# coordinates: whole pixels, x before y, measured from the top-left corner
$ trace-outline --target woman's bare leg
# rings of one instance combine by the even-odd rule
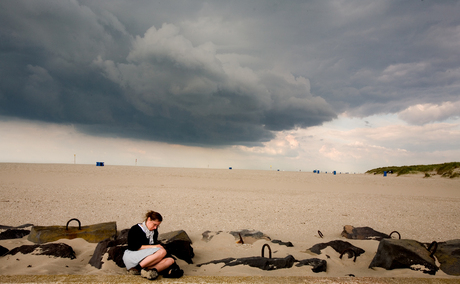
[[[151,269],[155,268],[158,272],[160,272],[166,269],[171,266],[174,262],[174,259],[168,257],[163,259],[158,263],[152,267],[148,267]]]
[[[152,267],[161,261],[166,255],[166,250],[163,248],[159,250],[155,252],[155,253],[144,258],[139,264],[142,268],[148,268]]]
[[[174,259],[172,258],[164,258],[166,255],[166,250],[163,248],[153,254],[148,256],[142,260],[139,264],[142,268],[149,270],[154,268],[159,272],[164,270],[170,266],[174,263]]]

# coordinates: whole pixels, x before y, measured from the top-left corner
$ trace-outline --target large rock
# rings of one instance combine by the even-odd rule
[[[35,243],[40,244],[55,241],[61,239],[67,239],[82,238],[91,243],[97,243],[108,238],[116,237],[117,231],[116,222],[106,222],[108,223],[103,223],[86,226],[77,227],[55,226],[33,226],[29,235],[28,240]]]
[[[7,229],[7,230],[1,233],[0,234],[0,240],[11,239],[15,239],[22,238],[25,236],[30,234],[30,230],[16,229]]]
[[[66,244],[62,243],[50,243],[52,244],[32,245],[24,245],[17,247],[13,249],[6,254],[10,255],[14,255],[18,253],[26,254],[41,255],[45,255],[57,257],[75,259],[76,257],[75,253],[72,247]]]
[[[94,252],[89,262],[89,264],[101,270],[103,264],[102,259],[104,254],[107,253],[108,249],[112,247],[122,246],[127,244],[127,235],[130,229],[124,229],[119,235],[114,238],[108,238],[99,242],[96,247]],[[123,261],[120,262],[119,260],[123,255],[125,249],[126,251],[127,246],[124,246],[123,252],[118,251],[120,255],[115,254],[114,255],[112,251],[111,259],[115,261],[119,267],[125,267]]]
[[[438,246],[435,255],[438,260],[440,264],[440,269],[447,274],[452,275],[460,276],[460,239],[456,239],[438,243]]]
[[[8,249],[0,245],[0,257],[6,255],[9,251]]]
[[[364,253],[366,251],[362,249],[351,244],[351,243],[339,240],[335,240],[327,243],[322,243],[316,244],[312,247],[309,250],[314,253],[319,254],[321,254],[321,250],[322,250],[329,246],[333,248],[334,250],[340,254],[347,253],[348,257],[351,258],[354,256],[357,257]]]
[[[191,247],[192,241],[184,230],[179,230],[171,232],[162,234],[159,235],[158,239],[163,246],[169,254],[176,256],[176,257],[185,261],[189,264],[193,263],[194,252],[192,246]]]
[[[227,266],[246,265],[264,270],[273,270],[292,267],[296,260],[292,255],[289,255],[284,258],[276,258],[254,257],[239,258],[237,259],[233,258],[229,258],[218,260],[211,261],[206,263],[199,264],[196,266],[200,267],[203,265],[211,264],[224,263],[223,267]]]
[[[356,228],[350,225],[345,225],[343,231],[340,236],[342,236],[349,239],[370,240],[379,240],[379,241],[384,238],[390,238],[390,236],[386,234],[376,231],[373,229],[369,227],[358,227]]]
[[[115,262],[117,265],[118,266],[124,268],[125,266],[123,259],[123,255],[125,251],[128,248],[127,245],[122,245],[124,246],[113,246],[109,247],[107,251],[108,255],[107,260],[111,260]]]
[[[408,268],[413,270],[422,271],[425,273],[433,275],[437,272],[438,268],[435,263],[435,261],[431,254],[423,244],[414,240],[402,239],[403,240],[391,239],[385,239],[381,240],[376,254],[368,268],[381,267],[389,270],[401,268]]]

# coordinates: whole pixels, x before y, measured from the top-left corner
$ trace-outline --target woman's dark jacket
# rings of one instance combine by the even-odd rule
[[[136,225],[132,226],[129,231],[128,234],[128,249],[132,251],[136,251],[140,249],[142,245],[149,245],[149,240],[146,236],[145,232],[142,229],[137,223]],[[158,244],[158,232],[156,228],[154,231],[154,244]]]

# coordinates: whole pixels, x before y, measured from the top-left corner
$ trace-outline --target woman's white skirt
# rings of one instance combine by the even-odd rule
[[[138,265],[144,258],[157,252],[161,248],[146,248],[148,249],[136,250],[138,251],[125,250],[123,257],[123,260],[128,270]]]

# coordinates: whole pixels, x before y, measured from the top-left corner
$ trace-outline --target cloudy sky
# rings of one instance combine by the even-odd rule
[[[378,1],[314,1],[237,1],[27,0],[0,1],[0,162],[77,163],[91,164],[100,161],[113,165],[136,165],[149,166],[262,169],[362,172],[379,166],[440,163],[460,160],[460,5],[460,1]]]

